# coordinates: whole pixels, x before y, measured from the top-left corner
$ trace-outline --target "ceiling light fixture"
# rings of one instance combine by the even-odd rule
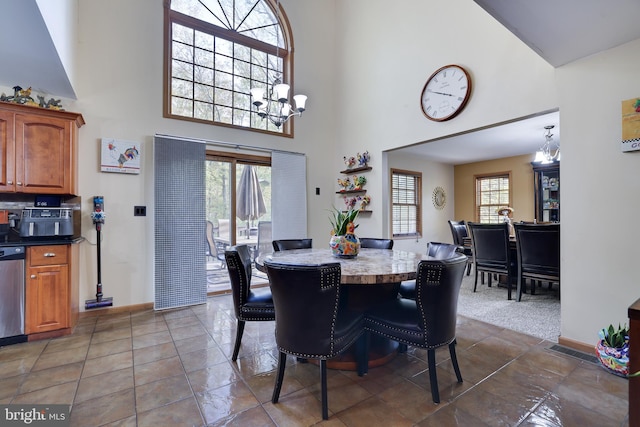
[[[546,131],[545,135],[545,142],[537,153],[534,162],[538,162],[542,164],[549,164],[560,160],[560,147],[559,143],[553,140],[553,135],[550,130],[556,126],[552,125],[545,126]]]
[[[293,116],[301,116],[306,104],[307,96],[300,94],[293,96],[295,104],[295,108],[289,103],[288,96],[290,88],[288,84],[283,83],[280,73],[278,73],[275,78],[269,89],[268,87],[265,95],[265,88],[253,88],[250,90],[253,101],[253,105],[256,107],[258,116],[264,119],[266,118],[278,128]],[[276,61],[279,57],[279,21],[280,23],[279,14],[280,8],[279,1],[276,4],[276,30],[277,42]]]

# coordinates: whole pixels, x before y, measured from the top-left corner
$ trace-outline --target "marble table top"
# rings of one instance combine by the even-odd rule
[[[301,249],[281,251],[259,256],[255,261],[258,269],[265,272],[264,259],[282,264],[297,265],[311,265],[340,262],[341,266],[341,284],[372,284],[395,283],[416,278],[417,267],[420,261],[428,258],[426,254],[398,250],[376,249],[362,248],[357,258],[346,259],[333,256],[330,249]]]

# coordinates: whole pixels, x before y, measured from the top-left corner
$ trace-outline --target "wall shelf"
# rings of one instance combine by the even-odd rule
[[[365,189],[362,189],[358,190],[353,190],[337,191],[336,194],[344,195],[347,194],[355,194],[366,193],[366,191]]]
[[[353,168],[340,171],[340,173],[345,174],[352,174],[360,172],[364,172],[372,170],[372,167],[370,166],[365,166],[363,167]]]

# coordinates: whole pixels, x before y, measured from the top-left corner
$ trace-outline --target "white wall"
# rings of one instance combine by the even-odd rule
[[[562,193],[561,270],[562,278],[562,336],[582,342],[595,343],[598,330],[609,325],[627,322],[627,309],[640,295],[640,271],[637,266],[637,244],[640,240],[640,231],[633,221],[640,211],[640,152],[622,153],[620,149],[621,131],[621,101],[640,97],[640,82],[637,71],[640,66],[640,39],[627,44],[567,65],[558,69],[562,138],[562,165],[561,169]],[[619,227],[618,222],[630,222],[627,226]]]

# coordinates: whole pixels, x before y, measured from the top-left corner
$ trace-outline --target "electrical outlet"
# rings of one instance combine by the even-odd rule
[[[134,216],[146,216],[146,206],[134,206]]]

